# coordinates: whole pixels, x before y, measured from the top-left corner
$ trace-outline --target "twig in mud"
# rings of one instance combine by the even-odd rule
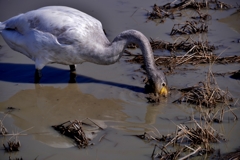
[[[159,66],[163,65],[164,66],[171,66],[174,68],[179,65],[186,64],[194,65],[201,64],[208,64],[212,62],[212,61],[216,59],[216,57],[215,55],[203,56],[205,55],[199,56],[194,55],[196,56],[188,55],[190,56],[154,56],[156,65]],[[227,57],[221,57],[214,62],[217,64],[225,64],[236,63],[240,63],[240,56],[231,56]],[[129,60],[126,60],[127,62],[143,64],[144,61],[142,55],[134,55],[134,58]],[[213,73],[214,75],[223,76],[227,74],[232,74],[234,75],[230,77],[232,78],[239,79],[239,73],[237,72],[229,72],[225,73]]]
[[[220,76],[225,77],[226,75],[230,76],[230,78],[236,79],[240,79],[240,70],[238,71],[233,71],[218,73],[220,72],[213,72],[213,75],[216,76]]]
[[[155,62],[157,66],[162,65],[164,65],[171,68],[175,68],[176,65],[186,64],[186,63],[194,65],[198,64],[207,63],[208,63],[214,60],[216,56],[211,52],[217,48],[213,45],[211,45],[206,41],[202,42],[189,39],[183,40],[179,42],[175,41],[174,43],[166,42],[167,41],[156,40],[150,39],[150,43],[153,50],[161,49],[165,49],[170,51],[172,55],[172,56],[169,57],[165,56],[166,57],[160,56],[154,56]],[[134,58],[126,61],[131,62],[143,64],[144,61],[142,55],[134,55],[130,53],[126,53],[130,56],[134,56]],[[173,54],[176,52],[178,51],[186,51],[186,54],[183,56],[179,56]],[[222,60],[220,59],[217,61],[219,62]],[[240,63],[240,59],[239,57],[239,61]]]
[[[8,132],[6,128],[3,124],[2,120],[0,120],[0,135],[4,135],[3,136],[7,134]]]
[[[192,120],[194,127],[191,128],[183,124],[177,125],[177,131],[176,135],[170,142],[163,146],[166,148],[168,145],[176,143],[184,144],[185,143],[189,143],[193,145],[202,145],[204,150],[207,152],[212,152],[213,150],[213,149],[210,145],[210,143],[216,143],[220,141],[225,139],[217,133],[208,123],[204,124],[200,124],[194,119]]]
[[[201,33],[208,32],[208,27],[206,23],[204,22],[198,21],[200,22],[194,21],[186,21],[185,23],[181,24],[174,24],[174,25],[170,34],[170,35],[183,34],[192,34]]]
[[[195,19],[207,20],[207,21],[212,19],[211,15],[202,13],[200,11],[196,10],[196,12],[197,12],[199,16],[195,16],[194,18],[194,16],[190,18]]]
[[[10,141],[9,139],[8,144],[8,145],[7,147],[4,143],[3,146],[6,152],[10,152],[19,151],[19,147],[21,146],[20,141],[18,141],[16,136],[15,135],[15,140],[14,141]]]
[[[166,148],[162,147],[157,147],[162,151],[155,154],[155,151],[157,146],[155,144],[155,147],[152,154],[151,158],[157,158],[163,160],[169,160],[167,159],[171,160],[179,158],[180,155],[184,149],[184,148],[177,149],[176,151],[168,151]]]
[[[143,140],[149,141],[153,140],[157,140],[155,138],[146,132],[145,131],[143,135],[134,135],[137,137]]]
[[[175,0],[174,3],[168,3],[160,7],[168,10],[171,9],[179,10],[186,9],[198,9],[196,10],[205,9],[231,9],[232,7],[231,5],[224,3],[218,0],[199,1],[197,0],[184,0],[178,1]],[[178,3],[175,2],[179,1],[178,2]]]
[[[230,5],[225,3],[218,0],[212,0],[210,1],[216,4],[216,6],[212,9],[223,9],[228,10],[226,9],[230,9],[233,7]]]
[[[159,22],[164,22],[165,17],[166,18],[170,18],[173,19],[177,16],[182,16],[181,12],[175,13],[174,12],[185,9],[193,9],[198,11],[202,9],[225,9],[225,10],[233,8],[231,5],[224,3],[218,0],[203,1],[191,0],[185,0],[177,1],[179,0],[175,0],[171,3],[167,3],[161,6],[154,4],[150,13],[148,10],[148,19],[150,20],[154,20],[158,19],[162,20]],[[210,15],[202,15],[201,13],[200,17],[201,19],[208,20],[210,17]]]
[[[181,51],[185,51],[188,53],[196,53],[197,51],[197,55],[208,55],[213,52],[213,50],[217,49],[217,47],[213,45],[210,45],[208,41],[195,41],[189,38],[185,40],[183,40],[179,42],[176,41],[173,43],[168,42],[159,40],[154,40],[150,38],[150,43],[153,50],[162,49],[164,49],[168,50],[172,52]]]
[[[174,68],[179,65],[186,64],[196,65],[199,64],[207,64],[211,63],[222,64],[236,63],[240,63],[240,56],[234,55],[236,56],[221,57],[218,55],[213,54],[214,50],[215,50],[219,47],[212,45],[210,45],[208,41],[195,41],[190,38],[189,38],[185,40],[181,40],[180,42],[176,41],[173,43],[168,42],[160,40],[154,40],[150,37],[150,43],[153,50],[163,49],[168,50],[171,52],[172,56],[154,56],[155,62],[157,66],[163,65],[167,67],[168,68]],[[127,56],[133,56],[134,58],[126,61],[128,61],[128,62],[144,64],[143,56],[141,55],[135,55],[128,51],[127,52]],[[185,55],[181,56],[175,55],[176,51],[181,51],[186,52]]]
[[[77,144],[78,148],[85,148],[90,145],[92,145],[92,143],[90,143],[91,139],[87,137],[85,131],[83,129],[83,121],[74,120],[72,123],[72,121],[68,121],[63,123],[59,125],[51,126],[56,130],[60,132],[60,133],[69,137],[73,139],[74,139],[75,143]],[[93,121],[91,119],[87,118],[84,120],[89,120],[95,125],[102,130],[104,129],[101,127]]]
[[[179,159],[179,160],[183,160],[193,155],[198,152],[201,148],[200,145],[198,148],[191,153]]]
[[[215,80],[214,82],[214,77],[212,74],[208,74],[206,78],[205,82],[199,82],[196,86],[180,89],[180,91],[183,92],[183,96],[173,102],[174,103],[178,102],[179,103],[184,102],[198,105],[202,105],[208,108],[215,107],[219,103],[223,103],[228,104],[228,102],[232,102],[234,100],[233,99],[229,93],[228,91],[224,91],[218,87],[218,86]],[[213,79],[213,84],[212,82]]]
[[[155,143],[154,147],[151,157],[152,158],[154,158],[155,152],[157,145]]]
[[[191,124],[190,126],[183,124],[176,125],[176,132],[169,134],[165,136],[161,134],[161,137],[155,137],[150,134],[150,132],[146,132],[142,135],[134,135],[137,137],[148,142],[154,142],[154,146],[153,151],[151,155],[152,158],[169,159],[184,159],[194,155],[199,152],[204,153],[213,153],[214,149],[211,147],[211,143],[218,143],[222,141],[226,141],[222,134],[218,133],[211,125],[211,124],[205,121],[206,122],[201,123],[197,122],[194,117],[192,117]],[[167,142],[166,144],[160,147],[159,143],[161,142]],[[172,147],[173,146],[173,150],[169,151],[168,149]],[[187,150],[191,150],[189,154],[186,153]]]
[[[12,159],[10,155],[9,158],[9,160],[22,160],[23,160],[22,156],[21,158],[14,158]],[[36,159],[35,158],[35,160],[36,160]]]
[[[104,135],[100,137],[99,142],[103,141],[101,140],[108,134],[104,134]]]
[[[90,121],[95,125],[102,130],[104,130],[102,127],[92,120],[89,118],[85,118],[87,119],[83,119],[82,122],[85,120],[89,120]]]
[[[179,17],[183,15],[180,13],[176,13],[176,14],[169,10],[165,10],[165,9],[161,7],[156,5],[155,3],[152,8],[152,12],[148,12],[148,19],[150,20],[161,19],[160,23],[161,22],[164,22],[165,17],[166,18],[175,19],[175,16]]]

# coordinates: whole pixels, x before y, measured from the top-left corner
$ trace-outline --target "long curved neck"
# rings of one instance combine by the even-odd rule
[[[105,54],[101,54],[105,57],[102,57],[102,59],[106,60],[102,63],[107,64],[112,64],[119,60],[121,58],[124,51],[126,47],[129,43],[136,43],[140,48],[142,52],[143,58],[144,56],[144,61],[146,69],[148,76],[150,76],[151,77],[153,72],[156,71],[156,65],[155,65],[153,53],[149,42],[147,38],[140,32],[135,30],[128,30],[123,32],[115,38],[111,44],[104,50]]]

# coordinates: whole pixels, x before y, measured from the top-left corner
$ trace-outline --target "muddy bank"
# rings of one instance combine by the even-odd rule
[[[202,117],[192,104],[185,103],[177,104],[171,103],[182,95],[178,89],[190,87],[205,79],[207,73],[209,69],[209,64],[199,63],[201,59],[196,59],[196,65],[185,63],[177,66],[176,74],[171,73],[167,75],[170,91],[170,95],[166,98],[161,98],[157,106],[147,103],[143,80],[145,76],[143,68],[139,73],[140,64],[126,62],[134,57],[125,56],[116,64],[109,66],[100,66],[87,63],[77,66],[76,84],[68,84],[69,78],[68,66],[52,64],[43,69],[43,78],[40,85],[33,84],[34,65],[32,61],[22,55],[11,50],[0,37],[0,90],[0,104],[1,118],[9,133],[22,133],[17,137],[21,144],[18,152],[10,153],[5,152],[3,145],[0,155],[1,159],[17,158],[30,159],[77,159],[85,159],[148,159],[152,156],[154,145],[142,141],[131,135],[140,135],[144,133],[154,133],[164,135],[175,133],[176,126],[188,121],[192,115],[198,123]],[[37,2],[25,0],[23,6],[21,2],[2,2],[0,9],[0,21],[20,13],[47,5],[65,5],[77,8],[99,19],[103,24],[109,39],[113,40],[121,31],[128,29],[135,29],[141,31],[150,39],[172,43],[182,40],[180,36],[187,40],[189,35],[178,34],[169,36],[174,25],[184,23],[188,20],[199,20],[200,14],[191,9],[181,10],[181,17],[176,15],[175,19],[167,18],[161,24],[159,20],[147,20],[147,10],[151,11],[154,4],[160,6],[173,1],[133,1],[129,2],[105,0],[97,5],[95,1],[80,2],[70,1],[45,1]],[[239,13],[235,13],[236,9],[204,11],[204,14],[212,15],[208,22],[208,32],[191,35],[191,39],[197,42],[209,42],[208,45],[221,46],[211,52],[224,57],[233,57],[239,54]],[[104,133],[98,132],[95,139],[98,143],[92,147],[80,150],[75,145],[71,139],[61,135],[50,126],[70,120],[81,120],[88,117],[106,127]],[[221,133],[227,141],[221,143],[211,144],[211,147],[222,154],[235,151],[239,144],[236,140],[240,134],[239,121],[234,121],[234,117],[231,112],[226,112],[221,122],[212,124],[217,133]],[[228,90],[236,101],[240,94],[239,80],[230,78],[231,74],[225,74],[234,72],[239,70],[239,63],[216,63],[212,68],[213,73],[223,74],[226,76],[215,76],[216,82],[223,91]],[[154,50],[155,58],[160,58],[156,61],[160,64],[164,61],[160,57],[169,57],[175,55],[178,62],[183,62],[183,58],[190,58],[185,55],[193,46],[186,50],[171,52],[171,50],[161,49]],[[1,138],[1,143],[7,144],[10,137]],[[134,55],[140,53],[139,49],[129,51]],[[240,113],[238,106],[233,112],[239,117]],[[169,72],[169,68],[162,65],[158,67]],[[237,1],[225,1],[231,5],[235,5]],[[170,64],[170,60],[165,63]]]

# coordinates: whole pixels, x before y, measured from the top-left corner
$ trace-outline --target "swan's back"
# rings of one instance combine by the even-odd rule
[[[44,7],[36,10],[30,11],[24,14],[21,14],[10,19],[4,22],[6,26],[6,28],[14,29],[17,27],[18,31],[23,34],[29,31],[30,29],[34,29],[45,32],[48,32],[56,36],[58,36],[69,28],[73,28],[75,27],[85,31],[89,30],[90,28],[94,28],[94,30],[101,30],[102,28],[101,22],[91,16],[80,11],[72,8],[61,6],[47,6],[49,7]]]
[[[36,62],[36,68],[42,69],[46,64],[51,63],[74,64],[88,61],[91,53],[95,51],[98,46],[103,46],[109,43],[103,31],[101,22],[91,16],[72,8],[61,6],[48,6],[50,7],[45,7],[35,10],[13,17],[6,21],[0,24],[1,34],[10,47],[15,50],[24,54]]]

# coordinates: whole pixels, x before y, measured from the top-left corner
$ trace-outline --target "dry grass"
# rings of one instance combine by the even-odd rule
[[[183,92],[183,95],[178,99],[173,102],[174,103],[178,102],[179,103],[184,102],[199,105],[204,106],[209,108],[218,106],[217,105],[217,104],[222,103],[228,104],[234,100],[228,90],[224,91],[225,90],[220,89],[211,71],[207,75],[206,80],[202,82],[200,82],[194,86],[186,88],[180,89],[181,92]]]
[[[155,4],[154,4],[152,8],[152,11],[148,11],[148,20],[154,20],[158,19],[162,20],[159,22],[164,22],[166,18],[176,19],[174,18],[183,15],[179,12],[178,11],[185,9],[191,9],[196,10],[196,11],[199,15],[199,17],[193,17],[194,19],[209,20],[211,19],[211,15],[207,14],[200,13],[200,10],[203,9],[223,10],[225,10],[233,8],[234,7],[226,3],[222,2],[218,0],[205,0],[201,1],[195,0],[181,0],[183,1],[177,0],[172,1],[174,2],[163,4],[165,5],[159,6]]]
[[[192,156],[214,153],[215,150],[212,146],[213,143],[217,143],[226,141],[223,135],[216,130],[212,127],[212,123],[216,122],[219,123],[223,122],[224,116],[228,112],[232,113],[235,121],[239,118],[234,114],[234,110],[231,106],[233,99],[230,93],[219,88],[213,74],[209,68],[209,71],[204,82],[200,82],[195,86],[182,89],[179,91],[183,92],[183,96],[174,102],[185,102],[193,104],[197,107],[195,107],[199,112],[200,118],[198,121],[192,116],[190,121],[180,124],[176,125],[176,132],[166,135],[160,135],[158,130],[155,134],[155,132],[146,132],[142,135],[137,135],[137,137],[142,139],[148,142],[154,142],[155,146],[152,153],[152,158],[164,159],[184,159],[188,158]]]
[[[191,37],[187,39],[179,41],[179,39],[178,39],[173,43],[168,42],[160,40],[156,40],[150,39],[150,43],[153,50],[167,50],[171,52],[171,56],[159,56],[155,55],[154,57],[156,65],[159,66],[163,65],[164,66],[169,69],[173,69],[178,66],[180,65],[187,64],[193,65],[202,64],[210,64],[214,62],[216,64],[221,64],[240,63],[240,56],[234,55],[236,56],[221,57],[213,53],[217,48],[217,46],[212,45],[207,41],[194,41]],[[128,51],[126,51],[126,56],[133,57],[132,59],[127,60],[127,62],[135,63],[144,64],[144,60],[142,55],[135,55]],[[187,52],[183,55],[176,55],[176,53],[181,52]]]
[[[200,11],[196,10],[196,11],[198,15],[199,16],[193,16],[190,18],[197,20],[199,20],[208,21],[212,19],[211,15],[210,15],[206,13],[201,13]]]
[[[15,140],[11,141],[8,141],[8,145],[7,147],[4,143],[3,146],[6,152],[10,152],[19,151],[19,147],[21,146],[19,139],[18,141],[16,136]]]
[[[90,145],[94,145],[91,143],[91,139],[87,137],[84,129],[83,128],[84,124],[85,125],[91,126],[91,124],[84,123],[82,119],[82,121],[76,120],[72,121],[68,121],[63,123],[59,125],[51,126],[56,130],[60,132],[60,133],[73,139],[75,139],[74,140],[76,144],[79,149],[81,148],[85,148],[89,146]],[[93,124],[101,129],[104,129],[102,128],[90,119],[88,117],[87,120],[91,121]]]
[[[3,122],[4,121],[0,120],[0,135],[4,135],[3,136],[7,134],[8,132],[5,126],[4,127]]]
[[[174,24],[174,25],[170,34],[170,35],[183,34],[192,34],[208,32],[208,26],[205,22],[199,21],[186,21],[185,23],[179,24]]]
[[[152,153],[152,158],[164,159],[184,159],[194,155],[200,154],[214,153],[214,148],[210,145],[213,143],[218,143],[225,140],[224,136],[216,131],[211,125],[212,124],[205,121],[199,122],[197,122],[193,116],[192,120],[187,123],[183,124],[176,125],[176,132],[166,135],[160,135],[158,130],[157,133],[153,132],[146,133],[146,132],[142,135],[135,135],[139,138],[148,142],[154,142],[155,146]],[[162,142],[166,143],[163,145],[161,145],[161,141]]]

